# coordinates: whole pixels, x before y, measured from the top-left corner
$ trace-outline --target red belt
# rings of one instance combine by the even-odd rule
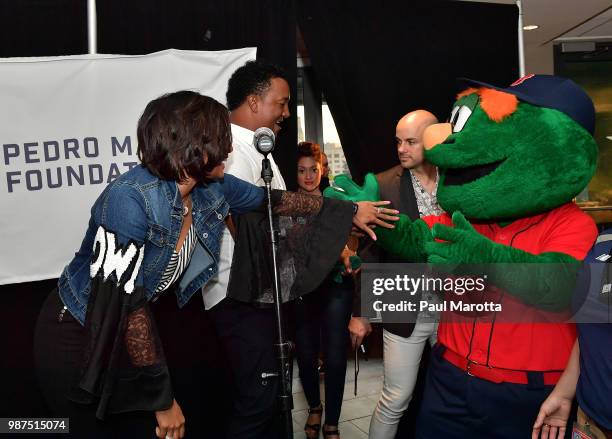
[[[517,384],[529,384],[528,375],[526,371],[519,371],[495,368],[485,365],[479,364],[460,355],[450,350],[446,349],[443,354],[443,358],[455,366],[467,372],[469,376],[473,376],[496,383],[500,383],[505,382]],[[544,385],[555,385],[559,379],[562,372],[541,372],[543,376]]]

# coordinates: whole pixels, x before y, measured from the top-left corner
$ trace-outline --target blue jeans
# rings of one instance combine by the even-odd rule
[[[318,363],[319,352],[322,351],[325,361],[325,422],[329,425],[337,425],[340,414],[343,396],[347,363],[347,346],[349,339],[348,324],[351,314],[354,289],[353,279],[345,278],[342,284],[338,284],[329,278],[315,291],[294,302],[296,354],[300,378],[310,408],[318,406],[320,402]]]

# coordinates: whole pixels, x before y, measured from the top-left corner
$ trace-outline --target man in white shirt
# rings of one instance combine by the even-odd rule
[[[275,371],[278,367],[274,348],[275,338],[275,317],[273,308],[264,308],[226,298],[234,246],[233,238],[227,228],[222,236],[218,277],[207,284],[203,291],[205,308],[209,310],[228,359],[231,370],[233,390],[232,399],[232,412],[229,417],[228,438],[274,438],[277,434],[278,413],[277,408],[277,379],[261,379],[261,373]],[[233,151],[227,160],[225,172],[257,185],[263,185],[261,170],[263,155],[258,152],[253,144],[254,131],[260,127],[269,127],[276,134],[280,131],[282,121],[291,116],[288,105],[290,97],[289,86],[284,74],[279,68],[256,61],[250,61],[234,72],[228,83],[227,104],[229,110],[233,140]],[[273,158],[269,156],[273,172],[272,189],[286,189],[285,182]]]

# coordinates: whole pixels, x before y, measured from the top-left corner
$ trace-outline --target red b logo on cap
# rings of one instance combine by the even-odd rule
[[[520,78],[510,85],[510,87],[513,87],[521,84],[525,81],[535,76],[535,74],[529,74]]]

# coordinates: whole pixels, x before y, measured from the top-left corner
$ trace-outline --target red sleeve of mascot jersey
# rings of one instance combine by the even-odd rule
[[[543,237],[543,241],[542,252],[559,252],[567,254],[579,260],[583,260],[596,239],[598,233],[597,228],[592,218],[585,213],[575,203],[568,203],[550,212],[546,222],[551,221],[551,226],[550,233]]]
[[[430,229],[434,226],[432,225],[439,223],[445,225],[452,226],[452,220],[450,216],[446,213],[442,213],[441,215],[434,215],[426,216],[421,218],[428,226]]]

